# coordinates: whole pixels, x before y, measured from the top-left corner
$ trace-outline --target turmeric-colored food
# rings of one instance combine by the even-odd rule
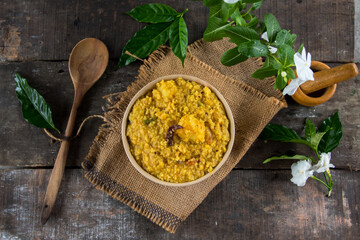
[[[170,182],[179,183],[193,181],[211,172],[218,165],[227,149],[227,145],[230,139],[229,122],[222,104],[215,94],[207,87],[195,82],[179,79],[158,82],[154,89],[136,101],[129,115],[127,130],[131,153],[142,168],[161,180]]]

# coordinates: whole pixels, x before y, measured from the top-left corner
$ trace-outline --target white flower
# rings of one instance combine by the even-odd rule
[[[296,66],[297,74],[300,79],[305,81],[310,80],[314,80],[313,74],[314,75],[313,71],[310,69],[311,63],[311,54],[309,53],[307,54],[307,58],[306,56],[306,52],[305,47],[304,47],[300,56],[300,53],[296,53],[294,56],[294,61]]]
[[[277,48],[272,46],[268,46],[269,51],[274,54],[275,53],[277,52]],[[265,32],[261,35],[261,39],[262,37],[265,41],[269,42],[269,41],[268,37],[267,32]]]
[[[292,80],[289,85],[286,86],[283,91],[283,95],[287,95],[285,94],[291,95],[295,94],[296,91],[299,86],[309,80],[314,80],[313,74],[314,75],[313,71],[310,69],[311,63],[311,55],[312,54],[308,53],[306,58],[306,52],[305,48],[303,48],[301,56],[299,52],[294,55],[294,60],[296,67],[298,78]]]
[[[277,52],[277,48],[272,46],[268,46],[269,51],[274,54],[275,53]]]
[[[240,0],[224,0],[224,2],[231,4],[238,2]]]
[[[262,38],[268,42],[269,42],[269,41],[268,37],[267,32],[265,32],[261,35],[261,39]]]
[[[331,152],[327,153],[323,153],[320,155],[320,159],[318,163],[315,165],[314,165],[312,169],[318,173],[321,173],[329,170],[329,168],[333,168],[335,167],[334,165],[330,163],[331,156]]]
[[[292,164],[291,166],[292,174],[291,182],[292,182],[298,186],[304,186],[306,182],[307,179],[312,176],[314,171],[312,170],[311,169],[311,160],[303,160]]]
[[[301,78],[295,78],[297,79],[293,79],[290,83],[290,84],[285,87],[283,91],[283,95],[287,95],[285,94],[291,95],[295,94],[296,91],[299,86],[305,82],[306,82],[306,81],[299,79]]]

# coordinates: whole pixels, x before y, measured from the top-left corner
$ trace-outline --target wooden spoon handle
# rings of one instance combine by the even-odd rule
[[[41,224],[45,224],[48,219],[49,218],[55,203],[58,192],[61,182],[65,167],[69,148],[70,144],[70,139],[74,127],[77,111],[80,101],[76,101],[76,98],[75,98],[71,111],[65,133],[65,137],[66,139],[62,141],[51,175],[48,185],[42,209],[41,220]]]
[[[314,81],[308,81],[301,85],[301,90],[306,94],[308,94],[330,86],[339,82],[349,79],[353,78],[358,75],[359,72],[357,67],[355,63],[349,63],[347,64],[346,64],[329,69],[319,71],[314,73]]]

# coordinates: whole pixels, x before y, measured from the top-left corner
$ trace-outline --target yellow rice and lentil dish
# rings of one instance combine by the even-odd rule
[[[230,139],[229,122],[224,107],[215,94],[207,87],[195,82],[178,78],[174,80],[162,81],[157,83],[155,88],[136,101],[129,115],[126,134],[128,138],[131,152],[139,165],[149,173],[161,180],[169,182],[178,183],[193,181],[211,172],[218,165],[227,149],[227,145]]]

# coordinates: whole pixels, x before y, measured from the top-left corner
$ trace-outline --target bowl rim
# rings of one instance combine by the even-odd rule
[[[141,175],[153,182],[166,186],[179,187],[189,186],[195,184],[199,183],[207,179],[218,171],[227,160],[231,152],[234,143],[235,135],[235,124],[232,112],[227,102],[221,93],[214,87],[209,83],[199,78],[193,76],[182,74],[174,74],[160,77],[150,82],[143,87],[133,96],[126,109],[124,113],[121,125],[121,134],[123,146],[126,154],[131,163]],[[126,129],[128,121],[128,117],[131,110],[135,102],[141,97],[146,94],[149,90],[153,89],[156,84],[162,80],[173,80],[180,77],[183,79],[196,82],[211,89],[216,95],[224,106],[229,122],[230,139],[227,148],[227,150],[223,156],[222,160],[218,164],[211,173],[208,173],[201,177],[193,181],[181,183],[175,183],[163,181],[152,175],[145,170],[138,164],[136,160],[133,156],[130,150],[130,146],[126,134]]]

